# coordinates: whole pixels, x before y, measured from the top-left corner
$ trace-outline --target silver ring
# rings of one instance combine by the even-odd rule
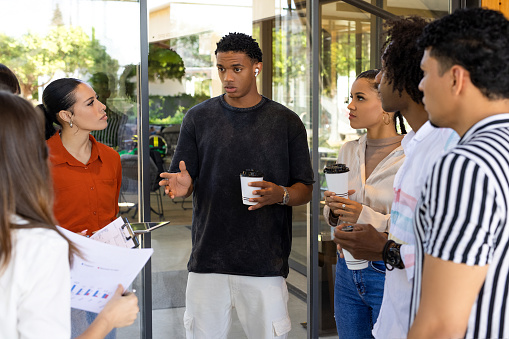
[[[345,204],[342,204],[342,209],[344,210],[346,206]]]

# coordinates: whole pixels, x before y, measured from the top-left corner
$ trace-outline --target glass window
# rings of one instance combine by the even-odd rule
[[[309,66],[305,9],[297,6],[294,2],[283,2],[269,0],[253,2],[254,12],[254,25],[253,36],[260,42],[264,55],[264,71],[260,80],[262,93],[292,110],[300,117],[306,127],[309,142],[311,146],[311,123],[309,87]],[[305,275],[307,243],[308,205],[293,207],[292,251],[290,255],[291,267]]]

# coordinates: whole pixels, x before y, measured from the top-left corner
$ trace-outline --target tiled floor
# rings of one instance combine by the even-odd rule
[[[163,197],[165,220],[171,220],[170,224],[152,232],[152,245],[154,252],[152,259],[152,276],[155,277],[159,274],[164,274],[167,281],[163,284],[169,284],[176,289],[171,292],[178,301],[177,303],[183,304],[182,299],[185,292],[185,282],[177,281],[177,277],[185,275],[187,261],[189,257],[191,245],[190,233],[191,213],[191,204],[188,198],[184,204],[187,210],[182,209],[180,204],[174,204],[168,197]],[[293,288],[289,288],[290,292],[289,306],[292,328],[288,338],[297,339],[307,338],[307,330],[300,324],[306,322],[307,312],[306,300],[301,297],[306,294],[306,277],[297,272],[292,270],[287,281]],[[166,338],[176,339],[185,338],[183,320],[184,308],[182,304],[177,307],[153,309],[153,339]],[[118,330],[117,338],[122,339],[140,338],[139,319],[132,326]],[[234,318],[228,339],[240,339],[247,338],[234,312]],[[171,296],[161,296],[154,277],[154,298],[171,298]],[[330,334],[319,338],[332,338],[338,337]],[[130,220],[134,220],[132,210],[128,216]],[[152,220],[158,220],[159,216],[152,214]],[[167,275],[175,271],[176,275]],[[292,290],[298,292],[292,294]]]

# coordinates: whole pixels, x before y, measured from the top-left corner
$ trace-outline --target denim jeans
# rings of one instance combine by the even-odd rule
[[[346,265],[345,260],[338,257],[336,271],[336,275],[334,297],[334,310],[337,329],[339,338],[360,339],[373,338],[371,333],[373,326],[377,319],[380,309],[383,297],[384,284],[385,278],[385,266],[383,261],[370,262],[367,268],[360,270],[349,270]]]

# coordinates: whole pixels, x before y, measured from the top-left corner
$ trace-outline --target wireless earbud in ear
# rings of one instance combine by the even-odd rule
[[[255,70],[255,77],[259,74],[259,70],[257,67]]]

